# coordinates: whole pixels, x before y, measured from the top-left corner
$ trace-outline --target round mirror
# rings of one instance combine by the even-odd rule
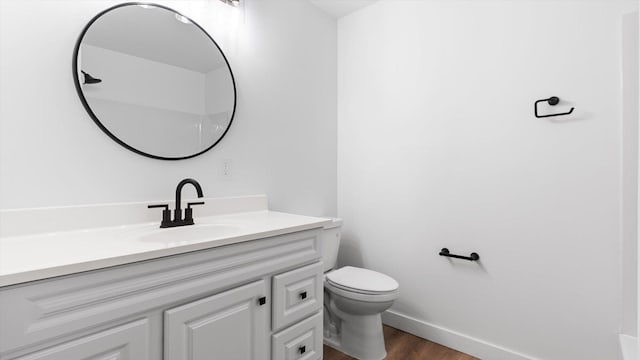
[[[218,143],[229,129],[235,112],[236,100],[235,81],[228,61],[216,43],[203,28],[188,18],[169,8],[155,4],[127,3],[107,9],[92,19],[81,33],[74,51],[73,73],[77,91],[86,110],[100,128],[114,140],[134,152],[157,159],[174,160],[190,158],[206,152]]]

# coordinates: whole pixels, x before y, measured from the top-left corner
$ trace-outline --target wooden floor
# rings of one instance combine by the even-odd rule
[[[385,342],[387,353],[385,360],[480,360],[476,358],[424,339],[415,336],[385,325],[384,330]],[[353,360],[355,359],[325,345],[324,348],[324,360]]]

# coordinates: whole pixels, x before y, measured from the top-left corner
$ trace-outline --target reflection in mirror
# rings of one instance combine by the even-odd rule
[[[170,9],[159,5],[126,3],[110,8],[99,14],[88,24],[75,46],[74,77],[79,95],[86,109],[97,124],[118,143],[137,153],[155,158],[173,160],[193,157],[210,149],[222,139],[232,122],[236,103],[235,81],[226,58],[215,42],[202,28],[186,17]]]

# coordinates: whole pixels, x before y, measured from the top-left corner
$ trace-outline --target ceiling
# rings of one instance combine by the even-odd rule
[[[308,0],[313,4],[327,13],[331,15],[336,18],[339,18],[355,11],[370,5],[380,0]]]

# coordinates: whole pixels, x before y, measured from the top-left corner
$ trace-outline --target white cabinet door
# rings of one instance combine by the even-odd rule
[[[16,360],[135,360],[149,360],[149,326],[147,318],[136,321],[75,340],[50,348],[17,358]]]
[[[261,280],[250,284],[236,288],[190,303],[165,311],[165,360],[208,360],[213,359],[236,360],[266,360],[268,355],[268,336],[267,319],[269,307],[269,302],[260,301],[267,293],[265,281]]]

